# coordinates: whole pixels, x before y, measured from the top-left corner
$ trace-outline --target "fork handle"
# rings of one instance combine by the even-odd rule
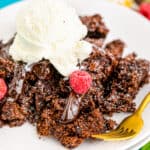
[[[137,112],[136,113],[140,115],[141,115],[144,110],[148,104],[149,102],[150,104],[150,91],[145,97],[137,110]]]

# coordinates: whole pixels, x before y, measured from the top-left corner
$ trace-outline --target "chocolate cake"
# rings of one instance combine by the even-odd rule
[[[105,25],[100,15],[96,15],[92,16],[87,16],[81,17],[82,22],[88,27],[88,33],[85,39],[93,44],[93,50],[88,58],[78,64],[79,69],[88,72],[92,78],[92,85],[86,94],[82,95],[76,94],[69,85],[69,79],[62,76],[54,67],[49,60],[44,59],[36,63],[29,66],[23,62],[15,62],[9,55],[8,50],[13,41],[12,38],[8,43],[4,44],[0,41],[0,78],[4,79],[7,85],[8,89],[7,93],[4,98],[0,102],[0,126],[9,125],[10,127],[19,126],[27,121],[36,126],[38,134],[42,136],[53,136],[63,144],[66,148],[73,148],[78,146],[85,140],[91,137],[92,134],[96,134],[103,133],[112,129],[117,125],[115,121],[106,118],[106,115],[113,115],[113,113],[128,112],[135,112],[135,102],[133,101],[140,88],[145,84],[149,82],[150,63],[148,60],[138,59],[134,53],[130,54],[126,57],[122,57],[123,52],[125,45],[121,40],[115,40],[109,43],[102,50],[103,43],[109,31]]]
[[[97,45],[95,46],[101,47],[103,44],[104,40],[106,37],[109,31],[109,30],[106,26],[103,21],[103,19],[100,15],[96,14],[92,16],[84,16],[80,17],[80,18],[82,22],[82,23],[86,25],[88,29],[88,33],[86,37],[85,36],[85,40],[86,40],[91,43]]]

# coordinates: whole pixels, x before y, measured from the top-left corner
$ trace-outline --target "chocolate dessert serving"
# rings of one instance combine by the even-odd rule
[[[135,110],[136,103],[134,99],[142,86],[149,82],[150,64],[148,60],[137,58],[136,54],[132,53],[124,57],[122,55],[124,51],[125,43],[118,39],[104,45],[104,41],[109,31],[100,15],[97,14],[92,16],[84,16],[80,17],[83,24],[87,26],[88,30],[87,34],[84,39],[92,44],[92,51],[87,59],[78,62],[77,66],[78,70],[69,77],[64,77],[55,67],[50,60],[44,58],[37,62],[30,65],[22,61],[15,61],[9,53],[9,47],[13,44],[14,37],[7,43],[0,42],[0,127],[7,125],[11,127],[20,126],[27,122],[28,122],[36,126],[38,134],[41,136],[51,136],[56,138],[63,145],[68,148],[74,148],[78,146],[87,139],[91,138],[91,135],[96,134],[103,133],[115,128],[117,124],[114,120],[108,118],[107,116],[111,116],[115,113],[130,112],[134,112]],[[82,84],[76,84],[77,82]]]

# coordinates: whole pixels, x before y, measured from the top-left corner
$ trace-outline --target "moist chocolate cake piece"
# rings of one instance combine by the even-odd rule
[[[116,124],[115,122],[111,120],[107,120],[104,118],[102,113],[97,109],[96,108],[89,112],[87,113],[88,112],[83,113],[81,109],[80,113],[77,118],[73,121],[65,124],[60,121],[65,107],[66,99],[56,99],[52,100],[50,105],[45,108],[41,114],[41,116],[37,124],[37,128],[40,135],[45,136],[52,135],[61,142],[64,146],[69,148],[73,148],[77,146],[82,143],[85,139],[90,138],[91,135],[100,133],[105,132],[108,130],[111,130]]]
[[[113,75],[108,81],[108,83],[105,89],[106,89],[111,92],[105,98],[103,102],[102,101],[102,106],[101,111],[105,113],[121,112],[134,112],[135,110],[135,104],[133,101],[133,100],[141,87],[145,84],[148,83],[149,78],[150,66],[150,62],[146,60],[138,59],[136,59],[136,55],[133,53],[124,58],[121,59],[116,69],[113,74]]]
[[[90,57],[83,61],[81,65],[81,69],[89,72],[92,77],[93,80],[100,80],[100,82],[103,81],[105,82],[107,79],[109,75],[111,75],[112,72],[115,66],[117,60],[116,60],[114,56],[108,53],[105,53],[104,51],[94,48],[93,47],[93,51],[90,56]]]
[[[111,53],[116,59],[120,59],[122,56],[125,45],[124,42],[118,39],[117,40],[113,40],[113,41],[106,44],[105,49],[106,53]]]
[[[59,81],[61,77],[61,76],[51,64],[48,60],[42,60],[37,63],[36,63],[31,67],[31,71],[26,73],[26,74],[23,85],[22,92],[20,96],[17,101],[21,107],[21,108],[23,112],[31,123],[35,123],[38,118],[38,116],[41,112],[42,109],[56,96],[57,96],[57,89]]]
[[[62,130],[61,133],[62,133],[60,136],[60,132],[59,128],[57,128],[55,133],[54,134],[55,137],[65,146],[69,148],[73,148],[76,147],[84,141],[85,139],[90,138],[91,135],[94,134],[98,134],[104,132],[106,132],[108,130],[108,127],[106,125],[106,120],[104,118],[102,113],[97,109],[94,110],[88,114],[83,114],[76,119],[73,123],[68,124],[60,129]],[[115,123],[113,121],[113,128]],[[109,129],[110,130],[110,127]],[[66,132],[63,132],[64,131]]]
[[[117,56],[116,52],[114,56],[112,52],[113,52],[114,50],[115,52],[118,46],[116,44],[116,48],[115,46],[113,51],[113,49],[111,49],[111,52],[107,52],[98,50],[94,48],[94,50],[88,59],[87,59],[81,64],[84,66],[84,70],[88,72],[92,77],[92,85],[90,89],[82,99],[81,108],[82,108],[82,112],[88,112],[96,108],[101,107],[103,106],[101,105],[100,105],[104,98],[105,90],[104,84],[108,82],[107,81],[111,76],[112,75],[114,70],[117,66],[119,61],[119,56],[121,56],[124,47],[122,44],[122,50],[119,50]]]
[[[1,117],[2,121],[5,121],[3,122],[11,127],[18,126],[22,125],[25,121],[25,117],[21,111],[20,106],[15,102],[11,102],[7,101],[3,106],[1,112]]]
[[[38,133],[39,131],[40,135],[49,136],[47,135],[52,135],[61,142],[64,146],[69,148],[73,148],[77,146],[82,143],[85,139],[90,137],[93,134],[97,134],[103,132],[104,132],[109,129],[113,126],[114,127],[112,124],[116,124],[113,122],[112,121],[110,126],[109,125],[107,126],[106,124],[110,124],[109,121],[106,121],[103,116],[104,115],[100,113],[99,109],[96,109],[90,112],[91,113],[79,114],[79,115],[73,122],[66,124],[62,124],[60,121],[64,109],[65,103],[65,99],[56,99],[54,100],[53,100],[50,107],[46,109],[44,109],[40,119],[37,125]]]
[[[104,41],[109,31],[104,22],[103,21],[102,17],[98,14],[94,14],[96,15],[88,16],[81,16],[80,18],[82,22],[82,23],[86,25],[88,29],[88,33],[86,37],[85,36],[85,40],[86,40],[91,43],[99,47],[102,47]]]
[[[14,70],[15,64],[12,60],[1,57],[1,54],[0,57],[0,78],[1,78],[5,79],[8,84],[10,83],[12,79],[14,74]]]
[[[88,29],[88,33],[87,37],[96,38],[101,38],[99,37],[105,38],[107,34],[109,31],[103,21],[103,18],[98,14],[97,14],[90,16],[86,16],[80,17],[82,22],[82,23],[86,25]]]
[[[82,69],[89,72],[91,75],[93,80],[99,80],[101,82],[105,82],[109,77],[115,69],[116,68],[121,57],[123,53],[124,46],[125,46],[123,42],[120,40],[114,40],[106,45],[105,50],[100,49],[93,47],[93,51],[88,58],[83,61],[81,65],[81,69]],[[99,86],[98,84],[97,86]]]

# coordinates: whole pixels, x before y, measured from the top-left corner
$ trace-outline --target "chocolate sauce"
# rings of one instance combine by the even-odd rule
[[[63,113],[61,119],[61,123],[69,123],[75,120],[78,114],[79,114],[80,108],[81,96],[78,95],[73,92],[71,92],[67,100],[67,102]]]

